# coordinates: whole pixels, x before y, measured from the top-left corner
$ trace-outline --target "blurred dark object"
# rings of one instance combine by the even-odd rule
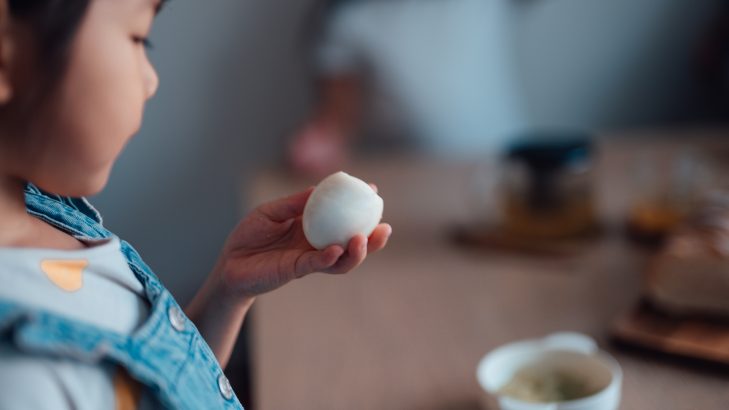
[[[699,95],[696,108],[708,114],[708,120],[726,121],[729,117],[729,1],[724,1],[721,11],[710,21],[698,47],[696,59],[695,70]]]
[[[596,224],[593,195],[594,178],[593,147],[590,136],[582,134],[537,134],[526,136],[508,150],[504,160],[503,181],[503,190],[504,230],[515,236],[536,239],[552,239],[567,238],[581,235],[594,229]]]

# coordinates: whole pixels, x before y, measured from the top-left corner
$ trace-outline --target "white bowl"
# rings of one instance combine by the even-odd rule
[[[616,360],[603,351],[599,350],[594,340],[587,336],[579,333],[564,332],[551,335],[541,339],[520,341],[502,346],[487,354],[480,362],[477,369],[477,379],[484,392],[484,403],[492,403],[497,402],[500,409],[505,410],[617,410],[620,402],[622,382],[622,371]],[[535,403],[523,401],[500,394],[499,390],[507,384],[519,370],[536,364],[545,365],[554,365],[580,378],[597,392],[589,396],[575,400],[545,403]]]

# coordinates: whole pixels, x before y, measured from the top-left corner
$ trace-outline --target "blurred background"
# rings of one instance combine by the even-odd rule
[[[386,218],[407,214],[388,211],[388,192],[398,193],[398,183],[410,184],[407,174],[426,185],[417,175],[452,175],[438,170],[439,164],[457,164],[456,185],[468,186],[460,201],[470,203],[468,212],[445,218],[452,241],[438,246],[476,248],[503,264],[507,254],[523,262],[555,238],[570,239],[559,251],[589,241],[616,226],[626,227],[627,237],[660,253],[667,236],[689,218],[707,193],[723,187],[721,172],[715,165],[729,158],[721,155],[705,160],[704,147],[714,154],[724,152],[729,120],[729,2],[720,0],[610,0],[289,0],[201,2],[177,0],[167,5],[154,27],[150,56],[162,78],[158,95],[148,104],[143,127],[122,155],[105,191],[91,200],[103,213],[107,226],[134,245],[181,303],[189,301],[213,264],[227,235],[242,215],[270,194],[312,181],[341,168],[384,179]],[[265,360],[280,353],[270,335],[282,335],[255,325],[277,309],[275,298],[256,308],[227,371],[247,408],[277,408],[287,402],[265,398],[278,363]],[[565,324],[558,321],[551,327],[502,334],[499,338],[469,341],[481,354],[516,337],[534,336]],[[590,193],[616,191],[626,200],[613,219],[601,220],[602,197]],[[352,406],[347,408],[431,408],[390,397],[388,404]],[[418,248],[396,245],[385,252],[417,256]],[[302,408],[344,408],[324,399]],[[432,408],[471,408],[455,399]],[[583,329],[600,338],[608,326],[588,326]],[[397,273],[397,258],[376,266]],[[473,215],[488,207],[497,211],[487,218]],[[606,174],[626,179],[601,184]],[[472,261],[475,267],[489,265],[488,257]],[[388,376],[374,371],[373,376],[390,385]],[[405,238],[408,234],[410,215],[402,220]],[[593,259],[579,269],[598,269]],[[632,405],[623,408],[670,408]],[[394,198],[395,208],[408,201]],[[315,363],[327,369],[325,357]],[[419,227],[430,219],[412,222]],[[288,296],[310,295],[303,291]]]

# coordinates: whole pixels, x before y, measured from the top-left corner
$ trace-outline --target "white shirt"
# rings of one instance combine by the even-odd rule
[[[120,240],[115,237],[104,242],[90,243],[91,247],[73,251],[27,248],[0,248],[0,298],[48,311],[121,334],[131,333],[141,325],[150,313],[143,286],[130,269],[120,249]],[[0,410],[11,409],[114,409],[116,404],[117,370],[109,365],[93,365],[65,359],[27,355],[7,345],[0,345]]]

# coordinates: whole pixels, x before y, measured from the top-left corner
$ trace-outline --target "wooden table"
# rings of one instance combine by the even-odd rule
[[[634,249],[616,231],[588,245],[579,255],[568,258],[545,258],[463,249],[453,244],[446,235],[454,223],[469,219],[469,175],[472,165],[413,158],[392,158],[355,165],[350,173],[378,184],[385,203],[385,219],[395,227],[389,248],[370,258],[361,268],[346,276],[311,275],[259,299],[254,311],[255,396],[258,410],[458,409],[481,409],[481,391],[475,379],[475,367],[482,356],[491,349],[517,339],[537,337],[561,330],[581,331],[594,337],[621,363],[625,375],[621,410],[675,409],[729,410],[729,372],[678,362],[665,357],[619,349],[609,342],[612,322],[637,302],[646,255]],[[630,179],[630,168],[623,166],[635,143],[628,138],[602,146],[598,177],[603,221],[618,222],[625,209],[625,182]],[[256,203],[289,193],[307,184],[274,170],[258,174],[247,196]]]

